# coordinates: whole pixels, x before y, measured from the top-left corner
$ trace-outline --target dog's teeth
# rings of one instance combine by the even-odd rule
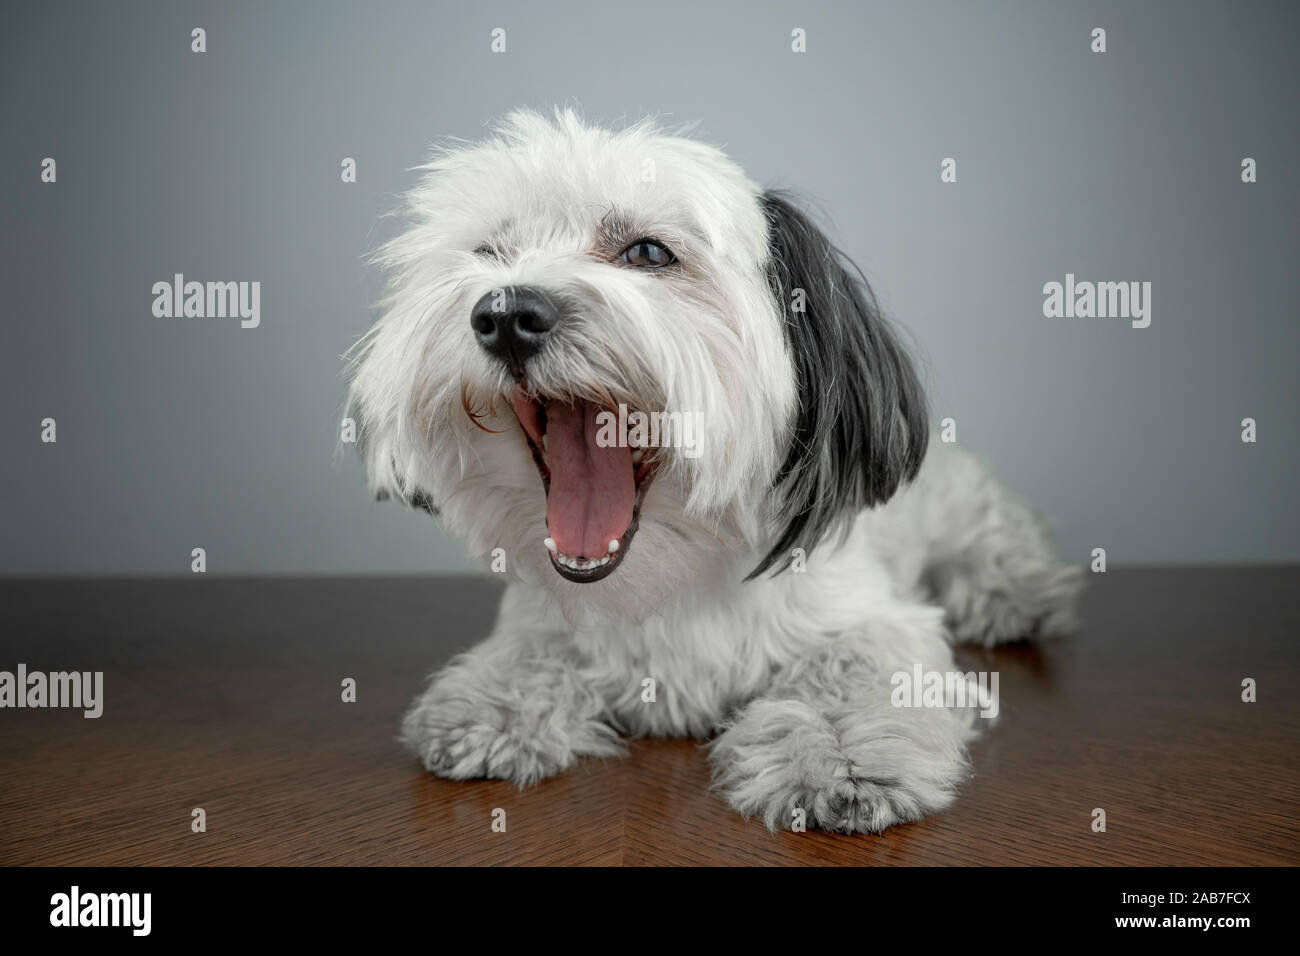
[[[557,550],[553,539],[546,538],[546,546],[551,552],[556,563],[571,570],[582,572],[588,572],[608,565],[613,559],[614,555],[619,549],[619,543],[617,539],[610,539],[610,552],[600,558],[573,557]]]
[[[542,447],[544,451],[549,451],[549,443],[548,445],[549,437],[545,432],[542,436]]]

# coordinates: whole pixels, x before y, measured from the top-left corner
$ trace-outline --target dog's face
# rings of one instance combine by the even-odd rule
[[[411,227],[379,256],[392,280],[383,315],[359,346],[351,397],[374,490],[427,506],[478,555],[494,555],[510,571],[554,588],[569,612],[586,603],[637,613],[716,579],[787,564],[792,548],[809,550],[847,514],[885,499],[916,470],[925,446],[924,405],[911,368],[869,298],[822,235],[783,199],[765,194],[717,149],[641,126],[617,133],[587,126],[568,112],[552,120],[521,112],[490,142],[440,153],[409,200]]]

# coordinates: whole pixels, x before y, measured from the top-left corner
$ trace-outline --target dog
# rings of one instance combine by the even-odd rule
[[[978,734],[978,717],[968,705],[899,706],[896,674],[952,674],[954,639],[986,644],[1071,632],[1082,570],[1058,562],[1040,519],[1013,500],[974,459],[930,438],[926,401],[911,360],[860,274],[786,193],[762,190],[720,150],[649,121],[611,130],[560,111],[512,113],[485,141],[437,149],[405,204],[409,226],[374,256],[390,280],[378,320],[352,351],[349,401],[371,490],[427,511],[509,579],[491,636],[438,671],[404,718],[401,737],[431,772],[450,779],[497,778],[528,787],[587,758],[620,755],[623,736],[707,737],[716,788],[739,813],[777,827],[872,833],[942,810],[969,773],[968,743]],[[697,422],[693,448],[681,438]]]

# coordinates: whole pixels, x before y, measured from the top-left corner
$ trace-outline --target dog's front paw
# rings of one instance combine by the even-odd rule
[[[608,726],[583,714],[594,705],[584,694],[561,681],[557,686],[539,682],[537,672],[509,689],[503,685],[486,686],[462,680],[461,675],[450,673],[435,681],[404,716],[401,741],[420,756],[425,768],[437,775],[456,780],[483,778],[510,780],[522,788],[565,770],[583,755],[615,756],[623,752],[616,733]]]
[[[420,701],[405,717],[402,727],[402,741],[420,757],[426,769],[440,776],[457,780],[487,778],[511,780],[523,787],[560,772],[569,765],[571,756],[562,748],[547,745],[546,741],[513,725],[508,715],[486,708]]]
[[[759,816],[770,829],[790,828],[801,809],[808,825],[839,832],[879,832],[894,824],[916,820],[948,806],[967,771],[966,742],[973,734],[968,721],[942,710],[840,707],[825,713],[804,701],[758,699],[711,745],[716,783],[736,810],[747,817]]]

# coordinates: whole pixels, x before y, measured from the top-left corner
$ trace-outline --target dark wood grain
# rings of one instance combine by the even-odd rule
[[[490,626],[499,589],[491,580],[458,578],[9,580],[0,582],[0,668],[104,670],[106,711],[98,721],[60,710],[0,710],[0,864],[90,865],[145,864],[1295,864],[1300,862],[1300,693],[1300,568],[1116,570],[1092,578],[1084,603],[1085,632],[1067,641],[960,653],[967,667],[1001,672],[1002,720],[974,746],[974,772],[950,812],[876,836],[777,833],[738,817],[708,787],[708,768],[699,741],[633,741],[626,759],[592,760],[527,792],[499,782],[450,783],[426,775],[394,740],[400,714],[434,665],[478,639]],[[1240,702],[1242,677],[1258,680],[1259,702]],[[357,703],[339,701],[344,676],[358,681]],[[1107,833],[1090,831],[1093,807],[1107,810]],[[189,830],[194,807],[207,810],[208,832]],[[491,831],[493,809],[506,810],[506,833]]]

